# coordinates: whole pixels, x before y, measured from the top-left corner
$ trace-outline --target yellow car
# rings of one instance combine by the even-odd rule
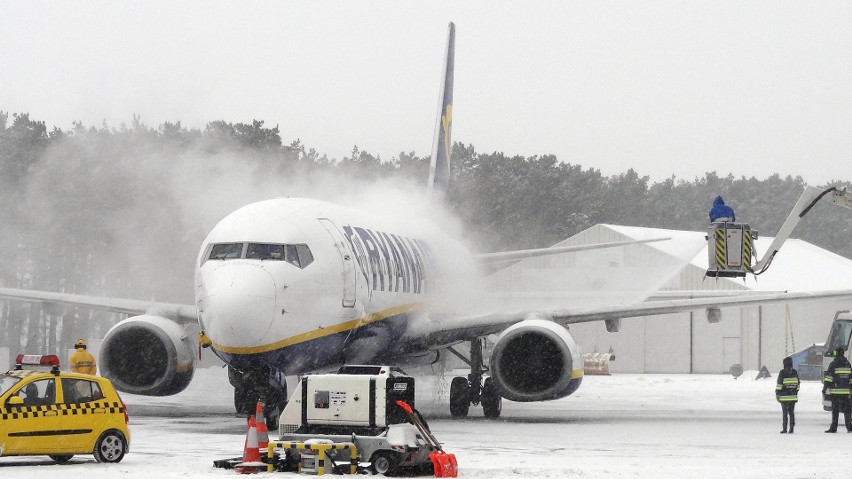
[[[126,407],[108,379],[96,376],[59,371],[58,356],[18,355],[15,369],[0,374],[0,456],[47,455],[58,463],[66,463],[76,454],[93,454],[98,462],[120,462],[128,451],[130,438]]]

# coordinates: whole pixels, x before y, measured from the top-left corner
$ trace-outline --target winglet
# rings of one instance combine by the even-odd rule
[[[451,138],[453,91],[455,28],[454,23],[449,22],[447,45],[445,57],[445,66],[441,83],[440,100],[435,131],[431,158],[430,173],[427,188],[427,197],[443,200],[446,196],[448,191],[450,171],[450,153],[452,145]]]

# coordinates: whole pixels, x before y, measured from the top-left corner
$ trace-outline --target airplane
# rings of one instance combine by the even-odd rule
[[[583,378],[582,350],[567,328],[570,324],[604,320],[608,331],[617,332],[623,318],[707,309],[709,319],[723,307],[738,307],[770,303],[852,297],[852,290],[811,293],[777,293],[727,296],[711,295],[681,299],[662,298],[628,305],[591,307],[552,307],[484,311],[467,307],[469,287],[480,284],[479,265],[500,265],[593,248],[609,248],[638,243],[634,241],[475,254],[441,227],[428,221],[402,221],[372,212],[308,198],[275,198],[246,205],[223,218],[206,236],[195,261],[195,304],[187,305],[7,288],[0,288],[0,298],[92,308],[129,315],[104,335],[99,358],[102,373],[122,392],[158,396],[180,393],[190,382],[195,368],[196,342],[190,329],[200,329],[199,341],[227,364],[237,412],[250,413],[259,397],[266,399],[268,420],[273,424],[287,400],[286,376],[329,370],[344,364],[430,364],[445,350],[459,356],[470,366],[470,375],[451,379],[450,412],[453,417],[467,417],[471,405],[482,405],[486,417],[499,417],[504,399],[522,402],[552,400],[568,396],[579,388]],[[452,119],[455,25],[449,24],[427,193],[428,202],[440,202],[448,192]],[[483,338],[497,334],[486,365]],[[469,342],[467,356],[454,348]]]

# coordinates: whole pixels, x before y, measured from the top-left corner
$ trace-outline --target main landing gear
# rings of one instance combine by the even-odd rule
[[[487,371],[483,363],[483,342],[480,337],[470,342],[470,359],[466,358],[452,348],[447,349],[465,362],[471,367],[471,372],[467,378],[459,376],[452,379],[450,390],[450,413],[453,418],[462,418],[468,415],[470,406],[482,404],[485,417],[496,418],[500,416],[502,408],[502,398],[493,383],[493,379],[489,377],[483,380],[483,373]]]

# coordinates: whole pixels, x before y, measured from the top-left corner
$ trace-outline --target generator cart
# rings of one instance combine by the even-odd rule
[[[414,378],[386,366],[344,366],[335,374],[318,374],[302,376],[279,420],[280,442],[340,444],[354,443],[361,468],[376,473],[391,475],[397,473],[432,475],[435,471],[429,456],[433,448],[417,427],[409,422],[409,416],[405,409],[397,405],[398,400],[414,406]],[[313,471],[314,459],[311,455],[289,449],[282,452],[279,462],[291,470],[297,465],[303,470]],[[331,449],[327,455],[334,467],[338,464],[350,466],[350,451]]]

